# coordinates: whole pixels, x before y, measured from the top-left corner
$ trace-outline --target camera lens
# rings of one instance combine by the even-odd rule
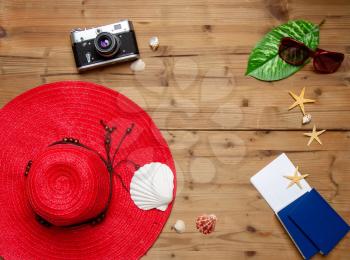
[[[110,47],[111,43],[111,42],[108,37],[103,37],[103,38],[101,37],[99,41],[99,43],[98,43],[101,48],[105,49],[109,47]]]
[[[120,39],[114,35],[110,33],[106,32],[102,32],[97,35],[94,41],[94,44],[97,51],[100,55],[106,57],[110,57],[116,54],[118,51],[120,47]]]

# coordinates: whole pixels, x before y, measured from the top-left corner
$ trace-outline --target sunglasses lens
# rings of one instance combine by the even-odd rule
[[[279,50],[279,55],[281,59],[282,59],[286,62],[292,65],[297,65],[295,66],[302,65],[309,57],[309,52],[308,48],[301,44],[288,38],[284,38],[281,42]]]
[[[342,53],[328,52],[323,52],[314,56],[314,62],[313,60],[315,70],[320,73],[327,73],[327,74],[336,72],[344,59],[344,55]]]

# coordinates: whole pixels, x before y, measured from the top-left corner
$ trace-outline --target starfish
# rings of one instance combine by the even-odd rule
[[[314,140],[315,140],[320,144],[322,145],[322,143],[318,136],[325,132],[327,130],[316,131],[316,127],[314,124],[313,129],[311,133],[304,133],[305,136],[309,136],[310,137],[309,141],[307,145],[309,146],[313,141]]]
[[[306,87],[304,87],[301,92],[299,96],[290,91],[289,90],[289,94],[293,97],[295,101],[289,108],[289,110],[293,109],[294,107],[299,106],[304,116],[306,114],[305,111],[304,104],[307,103],[314,103],[315,101],[316,100],[308,99],[304,98],[305,88]]]
[[[302,187],[300,183],[300,181],[308,176],[308,174],[300,175],[298,173],[298,165],[296,168],[293,176],[282,176],[284,177],[290,180],[291,180],[291,181],[288,186],[287,188],[290,188],[292,185],[297,184],[297,185],[301,190],[302,188]]]

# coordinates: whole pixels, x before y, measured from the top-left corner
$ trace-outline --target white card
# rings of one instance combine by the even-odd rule
[[[288,188],[291,181],[283,176],[293,176],[295,171],[295,167],[288,157],[284,153],[279,156],[273,161],[261,170],[250,179],[251,183],[253,184],[270,206],[273,210],[276,213],[300,197],[305,193],[311,190],[311,188],[308,183],[304,179],[299,182],[301,184],[302,190],[295,184]],[[299,176],[301,174],[298,172]]]

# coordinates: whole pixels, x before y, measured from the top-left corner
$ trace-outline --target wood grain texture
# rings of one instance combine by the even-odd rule
[[[300,255],[266,203],[250,183],[249,178],[279,154],[285,151],[295,164],[299,165],[302,172],[310,174],[308,180],[349,223],[350,221],[350,5],[349,0],[194,0],[190,1],[180,0],[121,1],[113,0],[64,0],[56,1],[34,0],[0,0],[0,107],[19,94],[40,84],[62,80],[84,80],[99,83],[125,94],[149,112],[167,139],[175,159],[178,173],[178,192],[173,212],[163,232],[145,259],[282,259],[299,259]],[[329,75],[317,75],[310,63],[290,78],[274,83],[263,82],[244,76],[249,53],[259,39],[272,28],[289,19],[306,19],[316,23],[326,19],[320,33],[320,47],[345,53],[345,61],[337,73]],[[127,64],[100,69],[82,74],[76,72],[70,46],[69,33],[72,28],[96,26],[113,22],[122,18],[131,19],[134,23],[141,54],[146,64],[146,70],[139,73],[132,72]],[[306,105],[306,111],[312,114],[314,123],[320,128],[329,130],[320,137],[325,144],[306,146],[307,138],[301,134],[311,129],[313,125],[301,126],[301,112],[296,109],[288,111],[288,107],[293,101],[288,94],[289,89],[298,94],[305,85],[306,97],[318,100],[315,104]],[[195,230],[195,217],[202,213],[215,213],[219,218],[216,231],[206,237]],[[349,234],[326,259],[350,259]],[[186,233],[179,235],[170,230],[176,219],[183,219],[187,225]],[[155,35],[160,38],[161,46],[155,53],[148,48],[148,39]]]

